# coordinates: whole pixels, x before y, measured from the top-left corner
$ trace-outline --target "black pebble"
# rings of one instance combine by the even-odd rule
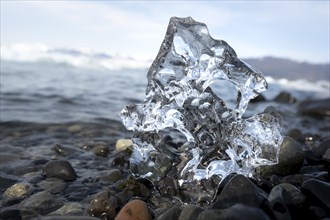
[[[77,177],[77,175],[73,168],[69,162],[65,160],[53,160],[55,161],[51,161],[44,165],[43,170],[44,175],[45,175],[48,177],[55,177],[60,178],[64,180],[71,181],[76,179]]]

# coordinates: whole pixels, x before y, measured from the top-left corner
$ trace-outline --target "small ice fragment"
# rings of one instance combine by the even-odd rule
[[[250,176],[255,167],[277,163],[279,147],[282,140],[280,125],[280,118],[274,113],[267,111],[255,115],[246,119],[242,118],[250,100],[254,98],[267,89],[267,83],[263,74],[237,58],[235,51],[224,40],[216,40],[211,37],[205,24],[197,22],[191,18],[183,18],[171,17],[167,32],[158,54],[148,72],[148,85],[146,91],[146,97],[143,103],[130,105],[123,109],[121,113],[122,120],[127,129],[133,131],[133,152],[131,158],[131,170],[134,175],[152,180],[156,184],[164,177],[170,175],[175,180],[178,187],[195,191],[197,186],[199,192],[208,194],[210,199],[216,191],[197,182],[208,181],[210,185],[222,180],[231,173],[238,173]],[[224,80],[233,84],[236,90],[236,104],[234,108],[227,107],[226,103],[211,90],[210,85],[219,80]]]

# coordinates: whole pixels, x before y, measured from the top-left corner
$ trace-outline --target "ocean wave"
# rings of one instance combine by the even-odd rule
[[[1,60],[23,62],[51,62],[70,65],[74,67],[92,69],[107,69],[111,70],[130,69],[144,69],[149,68],[151,64],[151,60],[140,60],[127,56],[117,55],[119,54],[113,55],[109,53],[98,52],[88,49],[82,49],[59,47],[49,47],[43,44],[37,43],[30,44],[18,43],[15,44],[1,44]]]
[[[305,79],[293,80],[289,80],[285,78],[278,79],[272,78],[274,77],[267,76],[266,79],[269,84],[276,85],[280,86],[282,90],[285,90],[293,92],[296,91],[306,92],[306,93],[310,92],[316,94],[321,98],[325,98],[330,97],[330,81],[320,80],[321,81],[312,82]]]

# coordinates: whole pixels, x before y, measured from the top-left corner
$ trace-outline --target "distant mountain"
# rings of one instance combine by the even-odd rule
[[[330,80],[330,75],[329,71],[330,67],[329,63],[325,64],[313,64],[305,62],[299,62],[288,59],[271,57],[263,57],[265,58],[257,59],[253,58],[241,59],[243,60],[257,69],[258,69],[264,73],[264,75],[273,77],[274,78],[286,78],[290,80],[305,79],[311,81]]]

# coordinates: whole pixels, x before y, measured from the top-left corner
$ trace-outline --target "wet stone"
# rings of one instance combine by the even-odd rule
[[[310,206],[309,208],[308,206],[309,216],[305,217],[307,219],[316,219],[329,220],[329,216],[325,210],[320,207],[314,206]]]
[[[55,161],[51,161],[44,165],[43,170],[44,175],[45,175],[48,177],[54,177],[69,181],[75,180],[77,178],[77,174],[75,172],[73,168],[69,162],[65,160],[53,160]]]
[[[330,163],[330,150],[329,148],[323,156],[322,159],[326,161],[328,163]]]
[[[124,150],[129,149],[131,150],[133,146],[133,143],[131,139],[118,139],[116,143],[116,151],[119,151],[117,152]]]
[[[51,195],[49,192],[45,191],[41,191],[32,195],[26,199],[22,201],[19,205],[19,207],[29,209],[31,209],[41,214],[46,214],[55,210],[62,206],[66,202],[62,199],[60,199]]]
[[[178,220],[178,219],[180,215],[181,210],[180,207],[176,206],[174,206],[172,207],[165,212],[159,216],[158,215],[157,220],[167,220],[169,219],[174,220]]]
[[[39,188],[45,190],[53,194],[55,194],[60,193],[64,191],[66,187],[66,184],[64,180],[59,178],[48,178],[38,183]]]
[[[322,203],[329,209],[330,209],[330,196],[329,198],[330,192],[330,183],[314,179],[311,179],[304,182],[303,181],[302,187],[306,192],[312,195],[318,200]]]
[[[118,169],[112,169],[109,171],[101,171],[98,175],[100,179],[106,182],[114,183],[123,178],[123,176],[122,172]]]
[[[307,100],[300,103],[299,106],[300,114],[316,117],[321,117],[330,116],[330,100],[328,97],[327,99],[313,100]]]
[[[304,153],[299,143],[290,137],[286,136],[285,136],[280,147],[279,156],[279,160],[278,164],[268,166],[264,166],[257,169],[258,170],[257,172],[263,176],[268,176],[273,173],[283,175],[287,175],[294,172],[298,171],[301,167],[303,163],[304,159]]]
[[[109,153],[109,151],[108,147],[102,144],[99,144],[95,146],[95,148],[94,146],[92,150],[95,155],[103,157],[107,157]]]
[[[118,200],[108,192],[106,191],[102,191],[92,196],[92,198],[89,205],[87,209],[87,213],[91,216],[103,218],[108,219],[113,219],[116,215],[116,209],[118,206]]]
[[[71,133],[76,133],[81,131],[82,129],[83,128],[79,125],[72,125],[68,127],[67,130]]]
[[[48,214],[49,215],[64,215],[68,216],[77,215],[83,215],[85,210],[85,207],[80,203],[74,202],[70,202],[63,205],[63,206],[56,210]]]
[[[136,199],[134,200],[132,200],[125,205],[120,211],[116,217],[115,220],[151,220],[151,215],[148,208],[147,204],[144,201]]]
[[[295,101],[297,101],[295,97],[293,97],[290,93],[286,92],[281,92],[281,93],[277,95],[274,99],[274,101],[287,104],[293,104],[297,102]]]
[[[48,216],[41,218],[41,220],[100,220],[100,218],[88,216]]]
[[[235,175],[228,183],[223,189],[215,203],[213,204],[212,209],[222,209],[227,208],[235,204],[240,203],[245,205],[258,207],[263,205],[267,198],[267,194],[256,186],[253,182],[246,177],[242,175]]]
[[[316,147],[315,147],[314,151],[317,156],[321,157],[325,155],[328,150],[330,150],[330,138],[327,139],[322,142]]]
[[[268,206],[269,208],[272,212],[276,219],[291,219],[291,216],[289,210],[286,205],[285,199],[283,197],[283,189],[282,187],[278,185],[279,186],[275,186],[271,191],[268,198]]]
[[[198,206],[194,205],[188,205],[183,208],[178,219],[179,220],[193,220],[197,219],[198,215],[203,211],[204,211],[204,209]]]
[[[303,182],[314,178],[315,177],[305,174],[292,174],[294,175],[289,175],[285,176],[281,179],[281,183],[289,183],[295,186],[301,186],[301,185]]]
[[[305,202],[306,198],[306,197],[298,188],[291,184],[287,183],[282,183],[278,185],[278,186],[282,188],[283,192],[282,194],[286,205],[289,207],[302,208]]]
[[[32,187],[30,184],[26,183],[17,183],[7,189],[4,193],[3,196],[6,201],[17,200],[21,200],[27,197],[32,191]]]
[[[42,216],[41,216],[36,212],[32,210],[28,209],[21,208],[17,208],[7,207],[9,208],[4,208],[0,210],[0,219],[3,220],[24,220],[37,219],[41,219]]]
[[[252,207],[241,204],[234,204],[234,205],[226,209],[216,209],[206,210],[200,213],[196,219],[199,220],[224,219],[237,220],[244,220],[270,220],[270,219],[262,209],[256,207]]]

